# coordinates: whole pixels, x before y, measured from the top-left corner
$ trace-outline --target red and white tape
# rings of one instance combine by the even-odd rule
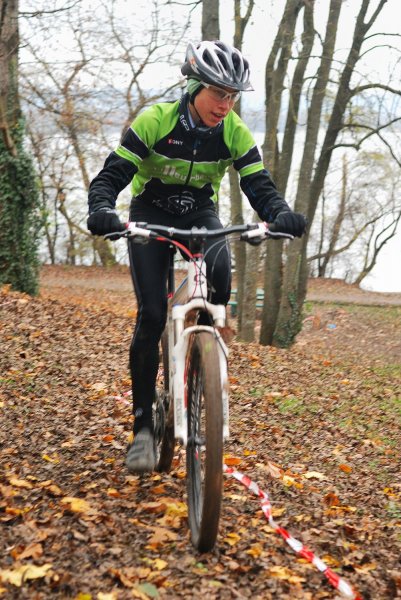
[[[344,597],[353,600],[363,600],[361,596],[356,592],[352,588],[347,582],[336,573],[321,559],[299,541],[293,537],[287,530],[277,524],[274,520],[272,514],[272,508],[268,494],[260,489],[258,485],[254,482],[246,475],[241,473],[235,469],[224,464],[224,472],[229,475],[235,478],[261,500],[261,508],[270,525],[278,534],[282,536],[288,545],[300,556],[315,566],[326,577],[333,587],[337,589]]]
[[[301,542],[295,538],[284,528],[278,525],[274,520],[272,514],[272,508],[268,494],[264,491],[246,475],[234,468],[223,464],[224,472],[236,479],[260,499],[261,504],[261,508],[270,525],[286,542],[299,556],[305,559],[316,567],[325,576],[332,586],[338,590],[344,597],[350,600],[363,600],[361,596],[342,578],[336,573],[321,559],[316,555]],[[131,402],[126,398],[133,393],[129,391],[117,396],[113,396],[112,398],[130,406]]]
[[[132,391],[126,391],[128,392],[124,392],[122,395],[112,396],[111,398],[122,403],[130,406],[132,403],[132,401],[128,400],[127,397],[132,395]]]

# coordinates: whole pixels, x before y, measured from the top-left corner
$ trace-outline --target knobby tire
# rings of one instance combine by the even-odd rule
[[[213,334],[208,332],[201,332],[195,335],[189,350],[188,363],[187,396],[188,418],[187,471],[188,516],[193,545],[201,552],[207,552],[213,548],[217,538],[222,496],[223,468],[223,425],[222,392],[217,341]]]

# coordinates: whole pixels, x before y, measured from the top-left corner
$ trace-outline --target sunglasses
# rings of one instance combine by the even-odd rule
[[[241,92],[227,92],[221,88],[217,88],[205,82],[201,82],[204,87],[208,89],[210,95],[217,101],[224,101],[228,100],[230,103],[234,103],[239,100],[240,96],[241,96]]]

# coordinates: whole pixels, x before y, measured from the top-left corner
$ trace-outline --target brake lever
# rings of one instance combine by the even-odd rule
[[[283,232],[277,231],[273,231],[268,227],[267,226],[266,236],[267,238],[278,239],[283,239],[294,240],[295,238],[296,237],[291,234],[290,234]]]
[[[125,237],[129,237],[129,234],[127,230],[123,231],[120,231],[112,232],[102,235],[103,239],[108,240],[115,241],[118,239]]]

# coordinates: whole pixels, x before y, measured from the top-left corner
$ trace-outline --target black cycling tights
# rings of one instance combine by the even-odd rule
[[[152,418],[152,405],[154,398],[156,380],[159,362],[159,341],[165,325],[167,309],[167,283],[169,259],[169,244],[153,241],[143,245],[129,241],[128,246],[131,272],[138,305],[136,325],[130,348],[130,365],[132,381],[134,420],[134,434],[144,427],[153,429]],[[205,259],[210,290],[210,299],[212,303],[226,305],[229,300],[231,288],[231,268],[229,248],[224,239],[206,241]],[[222,225],[213,208],[207,208],[182,216],[171,215],[153,206],[145,206],[139,202],[131,208],[130,220],[170,226],[184,229],[204,226],[209,229],[221,229]]]

